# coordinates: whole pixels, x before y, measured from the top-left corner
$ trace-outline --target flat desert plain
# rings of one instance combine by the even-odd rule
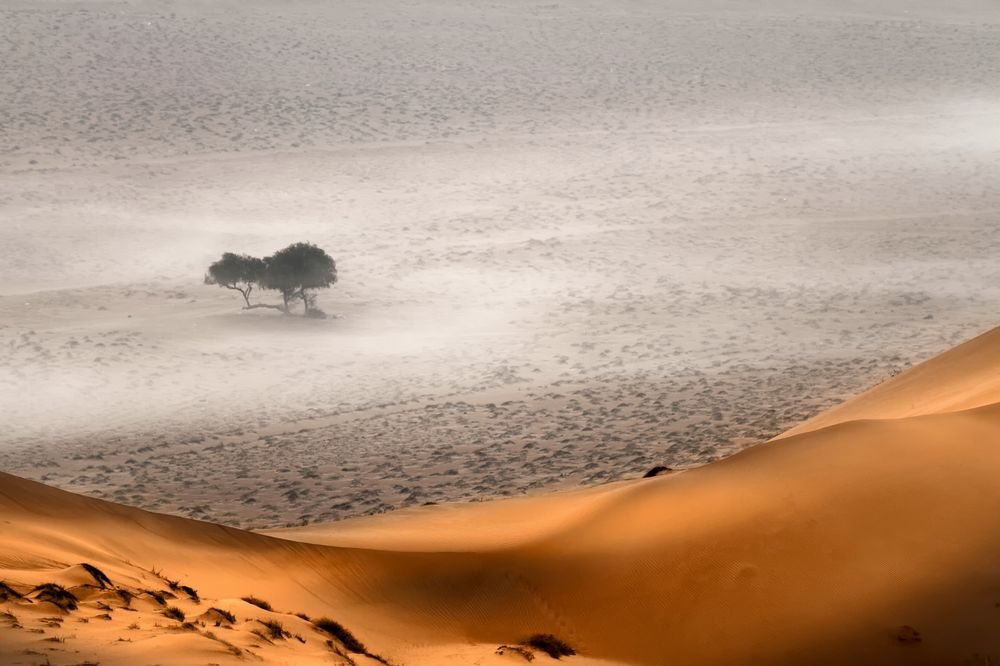
[[[0,16],[0,468],[27,478],[148,509],[257,529],[320,522],[429,503],[520,495],[634,478],[654,465],[693,468],[763,442],[863,389],[994,325],[1000,293],[1000,59],[1000,17],[992,2],[628,2],[263,2],[7,0]],[[225,250],[265,255],[300,239],[318,243],[337,259],[339,283],[319,296],[325,321],[241,309],[238,294],[201,283],[206,267]]]

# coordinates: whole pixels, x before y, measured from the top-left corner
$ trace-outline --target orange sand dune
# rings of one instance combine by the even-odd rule
[[[912,368],[856,397],[817,416],[783,433],[779,438],[799,434],[835,424],[853,420],[899,418],[967,409],[1000,402],[1000,327],[983,334],[957,347]]]
[[[849,405],[870,420],[884,404],[886,419],[842,422],[761,445],[719,463],[671,475],[566,493],[470,505],[427,507],[398,514],[262,535],[138,510],[71,494],[6,475],[0,476],[0,578],[22,593],[42,582],[60,582],[81,597],[80,609],[64,612],[46,602],[11,599],[1,603],[0,646],[0,663],[198,663],[235,663],[253,654],[270,663],[371,663],[290,613],[330,616],[351,629],[372,651],[394,664],[511,664],[525,661],[521,655],[494,651],[540,631],[557,635],[581,653],[565,660],[579,664],[992,663],[1000,658],[1000,423],[1000,401],[960,411],[963,406],[989,401],[1000,366],[1000,333],[994,331],[892,381]],[[117,587],[170,591],[169,578],[197,589],[201,602],[173,590],[191,626],[166,618],[157,604],[140,594],[128,607],[91,581],[81,561],[100,567]],[[291,636],[266,640],[251,632],[263,626],[258,619],[279,620]],[[929,412],[901,419],[901,401],[882,397],[900,383],[912,413]],[[211,605],[235,614],[233,627],[214,625]],[[274,606],[270,614],[239,599],[251,593]]]

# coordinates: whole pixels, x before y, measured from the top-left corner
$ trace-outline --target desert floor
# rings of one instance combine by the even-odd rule
[[[997,92],[1000,27],[990,3],[965,2],[943,10],[902,1],[845,9],[838,3],[771,3],[750,13],[735,3],[439,3],[270,3],[6,2],[0,12],[0,412],[0,469],[68,489],[145,508],[246,527],[271,527],[332,520],[426,503],[518,495],[636,477],[654,465],[695,467],[763,441],[914,363],[994,325],[1000,291],[1000,137]],[[322,322],[240,310],[238,296],[200,282],[207,264],[227,249],[264,255],[298,239],[316,242],[336,256],[341,282],[319,299],[331,318]]]

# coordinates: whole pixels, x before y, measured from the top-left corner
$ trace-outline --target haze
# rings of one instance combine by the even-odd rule
[[[832,2],[590,2],[50,2],[4,2],[0,22],[0,468],[15,474],[142,507],[254,528],[323,521],[431,502],[513,495],[635,477],[655,465],[683,468],[704,464],[761,441],[991,325],[1000,293],[1000,93],[1000,17],[993,3]],[[330,320],[241,311],[237,294],[201,283],[206,267],[225,250],[263,255],[301,239],[319,244],[336,259],[341,281],[318,298]]]

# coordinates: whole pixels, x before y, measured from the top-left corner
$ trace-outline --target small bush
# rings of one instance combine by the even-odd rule
[[[106,574],[96,567],[88,563],[81,563],[80,566],[84,568],[95,580],[99,586],[103,589],[113,586],[110,580]]]
[[[166,605],[165,597],[163,593],[153,590],[146,590],[145,592],[157,603],[162,606]]]
[[[282,639],[291,634],[286,631],[281,623],[273,620],[257,620],[267,629],[271,639]]]
[[[327,618],[321,618],[312,622],[316,628],[332,636],[342,643],[346,649],[354,653],[367,654],[367,649],[351,632],[338,622]]]
[[[176,607],[171,606],[165,609],[162,613],[164,616],[182,622],[185,620],[185,615],[183,611]]]
[[[33,592],[37,601],[46,601],[52,603],[63,610],[70,611],[76,610],[78,600],[75,595],[58,584],[50,583],[45,583],[34,588]]]
[[[230,623],[236,623],[236,618],[234,614],[228,611],[215,607],[210,607],[209,612],[213,611]]]
[[[243,601],[252,605],[256,606],[261,609],[267,611],[274,611],[269,603],[265,601],[252,596],[247,596],[242,598]]]
[[[527,639],[524,644],[544,652],[553,658],[558,659],[564,656],[571,656],[576,654],[575,650],[565,643],[551,634],[535,634]]]
[[[180,585],[179,589],[188,595],[191,599],[197,603],[200,603],[200,599],[199,595],[197,591],[191,587],[187,585]]]
[[[305,613],[299,612],[300,613],[295,613],[296,617],[298,617],[306,621],[310,621],[310,617]]]
[[[127,607],[130,605],[134,595],[130,591],[125,589],[120,588],[115,590],[116,595],[122,600],[123,604]]]
[[[5,602],[9,600],[19,600],[23,598],[23,595],[18,592],[2,581],[0,581],[0,602]]]
[[[668,467],[664,466],[656,466],[647,471],[643,476],[643,478],[650,478],[655,477],[664,472],[672,471],[672,469]]]

